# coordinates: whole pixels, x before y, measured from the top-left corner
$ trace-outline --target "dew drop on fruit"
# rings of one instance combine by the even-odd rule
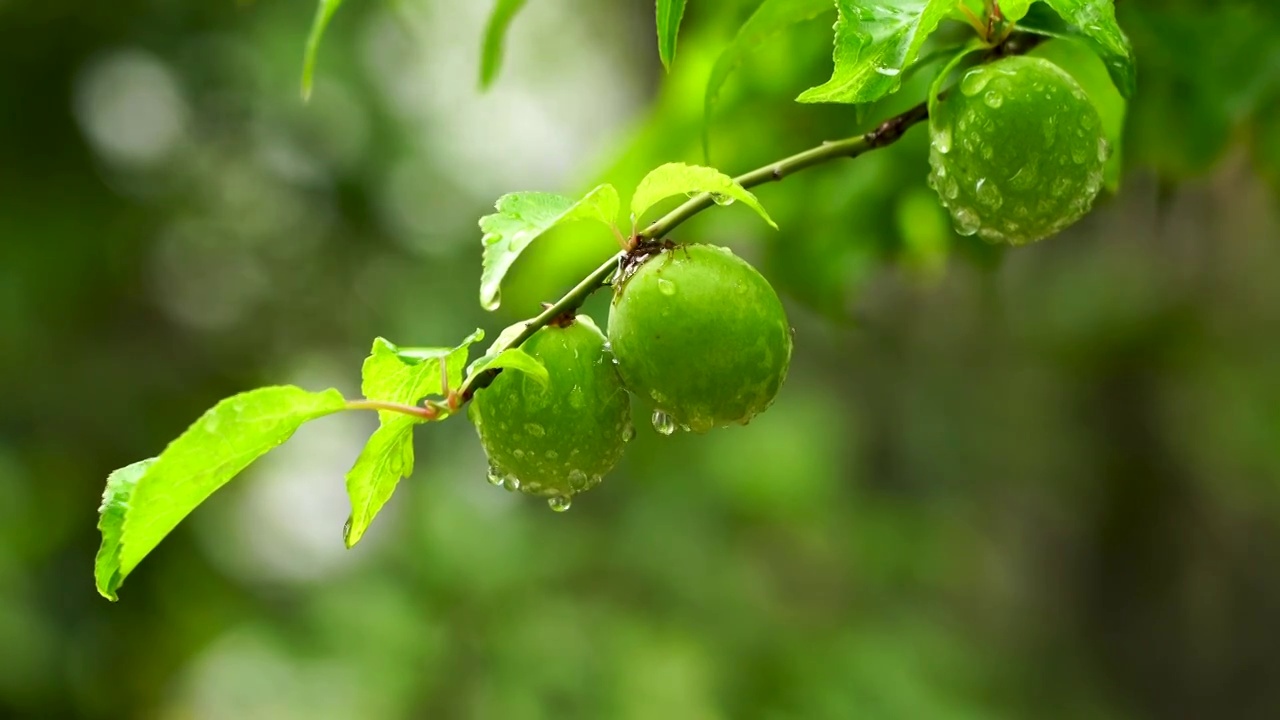
[[[554,450],[549,450],[545,453],[545,457],[550,460],[555,460],[559,458],[559,453]]]
[[[1110,158],[1111,152],[1110,144],[1108,142],[1105,138],[1099,138],[1097,147],[1098,155],[1098,160],[1101,162],[1105,162]]]
[[[572,504],[571,497],[566,495],[558,495],[548,498],[548,505],[550,509],[556,512],[563,512],[569,510]]]
[[[667,436],[672,435],[675,431],[676,426],[674,420],[664,412],[660,410],[655,410],[652,416],[652,423],[656,431],[661,434]]]
[[[623,429],[621,435],[623,442],[631,442],[636,436],[636,429],[634,425],[628,422]]]
[[[525,431],[534,437],[543,437],[545,434],[545,430],[542,425],[534,423],[527,423],[524,427]]]
[[[938,126],[934,131],[932,141],[932,146],[942,154],[946,154],[950,152],[952,145],[952,130],[950,124]]]
[[[983,100],[987,106],[994,109],[1002,106],[1004,98],[1002,94],[998,91],[993,89],[985,93]]]
[[[964,236],[971,236],[977,233],[980,226],[980,220],[974,211],[966,207],[961,206],[954,208],[953,213],[957,232]]]
[[[969,71],[961,80],[960,87],[962,93],[967,96],[973,96],[982,91],[991,80],[992,74],[986,71],[982,68],[976,68]]]
[[[1003,203],[1003,196],[993,182],[988,182],[985,177],[977,182],[975,193],[979,202],[990,209],[999,209]]]
[[[585,473],[579,469],[574,469],[569,474],[568,478],[570,487],[576,491],[582,491],[588,488],[588,479]]]
[[[671,281],[664,279],[659,279],[657,282],[657,287],[662,294],[668,296],[673,296],[676,292],[675,286]]]
[[[518,459],[520,459],[524,457],[526,453],[523,449],[518,448],[513,451],[513,455]]]
[[[505,479],[502,473],[495,467],[491,465],[488,470],[486,478],[490,484],[496,486],[504,484]]]
[[[506,476],[502,481],[505,489],[510,492],[514,492],[520,490],[521,486],[521,482],[517,478],[510,476]]]

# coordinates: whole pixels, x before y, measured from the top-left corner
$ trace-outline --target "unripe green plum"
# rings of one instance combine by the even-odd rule
[[[1103,185],[1103,170],[1110,151],[1098,111],[1079,84],[1069,74],[1047,59],[1021,56],[1006,58],[968,70],[957,85],[931,108],[931,171],[929,182],[950,212],[959,234],[976,235],[987,241],[1023,245],[1056,234],[1086,215]]]
[[[771,404],[786,376],[792,349],[791,329],[777,294],[760,272],[725,248],[706,245],[683,245],[652,254],[617,284],[610,313],[609,337],[624,383],[631,391],[651,401],[656,408],[654,427],[667,434],[677,425],[699,433],[732,423],[745,424]]]
[[[477,391],[468,409],[490,463],[490,482],[548,498],[553,509],[566,509],[571,497],[594,487],[619,461],[634,430],[630,420],[630,396],[623,387],[604,335],[587,315],[579,315],[566,326],[549,325],[535,332],[521,347],[544,364],[550,377],[545,387],[535,376],[516,370],[501,371],[489,387]]]

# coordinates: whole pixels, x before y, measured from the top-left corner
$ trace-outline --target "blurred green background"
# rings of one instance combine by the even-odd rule
[[[1119,13],[1137,48],[1141,82],[1125,128],[1123,187],[1077,227],[1037,246],[1006,253],[954,235],[926,185],[926,135],[918,128],[893,148],[803,173],[757,193],[783,230],[774,233],[741,206],[706,213],[680,228],[676,238],[730,244],[777,284],[798,333],[792,373],[773,409],[746,428],[662,438],[645,425],[619,470],[565,514],[489,486],[474,430],[461,420],[419,431],[419,464],[357,549],[343,550],[344,475],[374,423],[372,415],[335,416],[310,426],[200,508],[130,578],[114,606],[93,591],[96,507],[108,471],[154,453],[221,397],[259,385],[289,382],[357,394],[359,365],[376,334],[410,345],[452,344],[479,325],[493,333],[556,297],[616,247],[610,234],[583,226],[548,239],[519,262],[497,317],[479,311],[479,218],[504,191],[576,192],[605,179],[625,188],[661,161],[702,162],[703,87],[712,64],[756,2],[692,0],[672,74],[661,73],[648,0],[532,0],[513,25],[503,74],[488,94],[477,91],[478,53],[489,1],[348,1],[325,38],[312,102],[300,102],[297,78],[312,2],[0,0],[0,716],[44,718],[868,718],[1280,718],[1280,9],[1271,1],[1124,0]],[[851,107],[795,105],[793,97],[829,74],[832,13],[768,39],[726,84],[711,125],[711,162],[732,173],[865,128],[923,92],[919,86],[860,117]],[[1042,46],[1101,95],[1100,67],[1071,45]],[[604,297],[587,308],[604,322]]]

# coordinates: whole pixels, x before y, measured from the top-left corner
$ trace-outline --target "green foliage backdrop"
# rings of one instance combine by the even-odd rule
[[[756,189],[778,232],[739,204],[681,225],[678,238],[732,245],[777,285],[797,330],[795,364],[776,406],[748,427],[702,437],[661,437],[643,426],[620,469],[567,514],[490,488],[474,433],[464,422],[435,425],[406,449],[393,427],[386,446],[416,467],[356,549],[344,549],[345,475],[376,423],[374,415],[319,419],[193,514],[131,575],[124,603],[102,603],[88,581],[98,540],[95,512],[108,472],[155,453],[222,397],[276,383],[360,395],[356,372],[373,336],[432,346],[536,314],[617,249],[594,222],[556,228],[510,267],[496,324],[476,303],[482,248],[475,220],[513,189],[581,195],[605,182],[628,189],[661,163],[706,161],[732,174],[871,127],[924,97],[929,73],[901,77],[905,90],[864,108],[792,102],[831,77],[834,10],[793,3],[785,29],[750,23],[779,2],[662,2],[679,36],[659,58],[654,2],[510,2],[505,47],[485,42],[491,3],[345,2],[327,27],[307,105],[297,97],[300,62],[315,7],[300,3],[0,2],[0,519],[0,711],[14,717],[249,717],[1274,718],[1280,711],[1274,636],[1280,611],[1280,310],[1277,200],[1280,196],[1280,11],[1267,1],[1123,0],[1117,12],[1138,57],[1139,77],[1126,113],[1104,62],[1061,40],[1034,49],[1068,68],[1098,103],[1123,155],[1110,177],[1116,192],[1074,229],[1031,248],[1007,252],[955,235],[926,182],[927,135],[921,127],[887,148]]]

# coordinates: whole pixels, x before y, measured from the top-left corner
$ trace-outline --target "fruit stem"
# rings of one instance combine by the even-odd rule
[[[434,420],[438,418],[438,411],[432,408],[382,401],[361,399],[359,400],[348,400],[346,404],[346,410],[367,410],[390,411],[408,415],[427,420]]]
[[[579,308],[592,293],[608,284],[626,254],[625,251],[616,254],[608,259],[555,303],[547,305],[540,314],[524,322],[524,328],[501,347],[494,347],[489,351],[495,354],[507,349],[519,346],[541,328],[550,324],[558,318]],[[469,401],[475,391],[488,386],[501,370],[491,369],[469,378],[458,391],[459,404]]]

